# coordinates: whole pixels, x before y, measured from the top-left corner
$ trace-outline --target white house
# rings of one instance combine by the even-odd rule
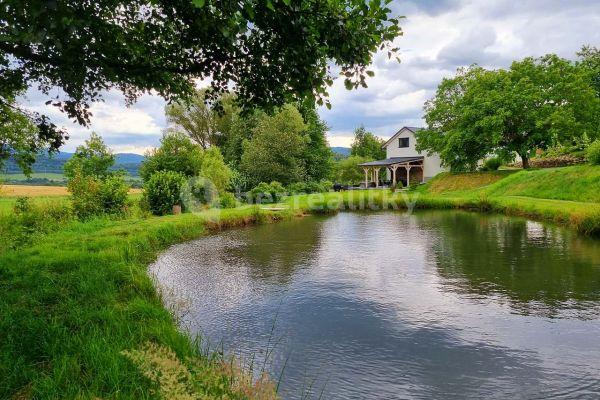
[[[381,170],[387,171],[386,174],[387,179],[393,184],[399,181],[405,185],[416,182],[424,182],[446,169],[441,166],[440,156],[436,154],[428,155],[415,150],[416,142],[415,132],[423,128],[409,127],[403,127],[397,132],[386,142],[382,146],[386,151],[386,159],[369,162],[360,164],[365,173],[365,187],[372,186],[379,186]]]

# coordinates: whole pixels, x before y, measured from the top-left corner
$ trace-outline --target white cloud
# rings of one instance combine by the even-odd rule
[[[109,136],[116,134],[139,135],[160,135],[162,129],[157,123],[152,116],[142,109],[137,109],[132,107],[123,109],[123,107],[119,105],[103,103],[95,103],[91,108],[93,116],[92,129],[96,130],[104,135]]]

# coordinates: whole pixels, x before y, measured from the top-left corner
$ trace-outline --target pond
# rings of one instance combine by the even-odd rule
[[[599,398],[600,389],[600,242],[563,229],[517,218],[452,211],[345,213],[327,217],[307,217],[299,220],[228,231],[170,248],[150,268],[169,306],[175,307],[183,327],[203,337],[204,344],[234,354],[255,372],[265,368],[279,385],[282,398],[369,399],[424,398]]]

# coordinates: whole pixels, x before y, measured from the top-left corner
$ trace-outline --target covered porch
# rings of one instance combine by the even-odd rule
[[[412,182],[417,181],[421,184],[424,180],[423,175],[424,159],[423,155],[414,157],[396,157],[359,164],[359,166],[363,168],[365,176],[364,182],[365,188],[373,187],[380,187],[380,174],[382,167],[390,171],[391,185],[395,186],[398,182],[402,182],[404,186],[408,186]]]

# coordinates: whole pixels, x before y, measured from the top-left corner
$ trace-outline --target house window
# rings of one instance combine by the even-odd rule
[[[405,138],[399,138],[399,147],[401,148],[405,148],[409,147],[409,138],[407,137]]]

